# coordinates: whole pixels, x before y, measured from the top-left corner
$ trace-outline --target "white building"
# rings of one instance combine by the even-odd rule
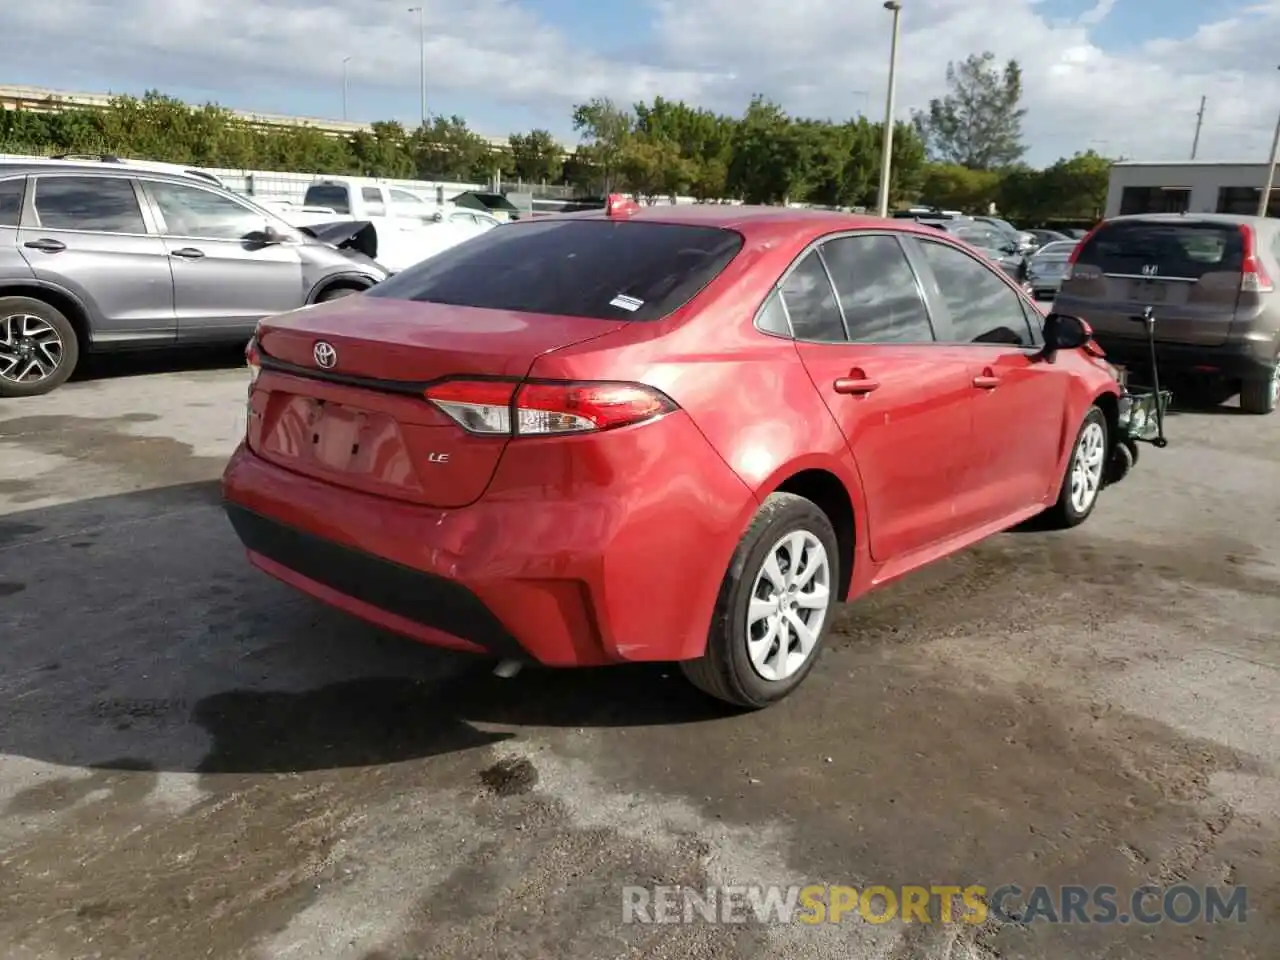
[[[1105,216],[1157,212],[1170,212],[1255,214],[1267,176],[1267,163],[1227,163],[1204,161],[1168,162],[1120,161],[1111,167]],[[1269,216],[1280,216],[1280,178],[1269,201]]]

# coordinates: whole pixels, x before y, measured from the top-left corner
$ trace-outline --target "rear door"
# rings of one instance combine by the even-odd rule
[[[970,390],[961,353],[936,344],[922,292],[896,234],[884,233],[836,237],[804,256],[779,287],[799,355],[830,412],[844,434],[859,474],[868,508],[869,548],[876,561],[893,560],[962,532],[952,503],[963,496],[962,484],[970,440]]]
[[[191,341],[250,335],[259,317],[299,307],[305,298],[301,261],[297,242],[265,243],[262,232],[267,224],[264,214],[223,194],[199,185],[145,179],[142,184],[153,206],[172,270],[179,339]]]
[[[1176,218],[1149,218],[1119,219],[1103,224],[1082,246],[1062,291],[1064,312],[1077,313],[1089,322],[1104,344],[1108,339],[1141,341],[1144,337],[1142,325],[1134,321],[1148,305],[1155,310],[1160,341],[1213,347],[1226,341],[1242,293],[1244,241],[1240,225],[1186,216]]]
[[[135,180],[127,176],[80,173],[32,176],[27,204],[29,213],[18,233],[18,244],[37,278],[73,293],[90,309],[96,342],[139,341],[153,342],[172,339],[176,332],[173,279],[163,241],[149,230]]]
[[[913,240],[924,263],[925,289],[937,306],[939,340],[950,344],[966,359],[973,428],[972,442],[965,455],[965,500],[956,502],[967,527],[976,528],[1002,520],[1042,499],[1055,481],[1063,433],[1070,364],[1063,362],[1054,364],[1032,361],[1042,340],[1037,311],[986,263],[954,245],[922,237]]]

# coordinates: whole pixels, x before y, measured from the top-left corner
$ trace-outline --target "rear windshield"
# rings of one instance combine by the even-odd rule
[[[333,210],[337,213],[350,214],[350,207],[347,187],[340,185],[313,185],[307,189],[304,199],[304,205],[328,208]]]
[[[428,259],[370,289],[369,296],[530,313],[539,313],[600,319],[645,321],[663,318],[686,303],[724,269],[744,245],[741,234],[721,228],[641,222],[594,220],[537,220],[498,227]]]
[[[1068,240],[1063,241],[1053,241],[1044,245],[1036,252],[1036,256],[1043,256],[1047,258],[1060,257],[1065,257],[1069,256],[1077,244],[1076,241]]]
[[[1243,268],[1243,243],[1239,227],[1232,224],[1119,221],[1102,226],[1083,247],[1077,259],[1078,263],[1096,266],[1108,274],[1148,275],[1153,266],[1157,276],[1197,279],[1208,273],[1221,271],[1238,272]]]

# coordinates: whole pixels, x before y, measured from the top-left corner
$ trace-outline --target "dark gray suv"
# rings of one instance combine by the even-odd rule
[[[51,391],[71,375],[81,355],[92,352],[247,341],[261,317],[361,291],[384,279],[389,272],[374,260],[377,239],[356,222],[298,229],[244,198],[194,178],[110,164],[39,161],[0,161],[0,397],[34,396]]]

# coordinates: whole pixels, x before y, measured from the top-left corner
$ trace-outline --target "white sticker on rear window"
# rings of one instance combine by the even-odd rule
[[[639,309],[644,305],[644,301],[636,298],[624,295],[618,295],[610,301],[610,305],[622,309],[633,312]]]

